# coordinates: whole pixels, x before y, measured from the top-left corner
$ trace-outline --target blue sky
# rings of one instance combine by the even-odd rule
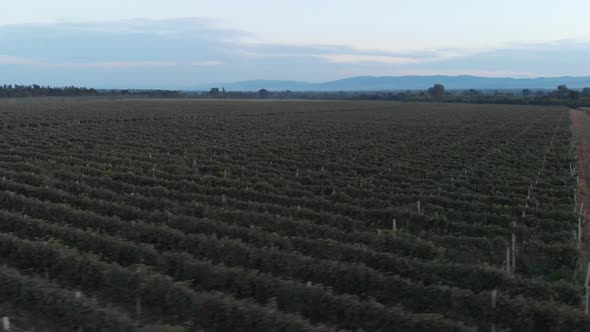
[[[590,1],[571,0],[564,4],[555,1],[505,0],[486,1],[449,0],[387,1],[376,0],[356,1],[337,0],[309,1],[235,1],[137,0],[113,1],[31,0],[27,2],[6,2],[0,12],[0,83],[32,83],[58,85],[74,84],[99,87],[188,88],[210,83],[258,79],[279,79],[318,82],[360,75],[460,75],[528,77],[549,76],[590,76]]]

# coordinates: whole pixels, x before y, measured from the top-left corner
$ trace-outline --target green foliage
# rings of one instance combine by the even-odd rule
[[[434,86],[428,89],[428,92],[431,97],[436,100],[439,100],[444,97],[445,93],[445,88],[443,85],[439,84],[435,84]]]
[[[577,227],[572,192],[577,183],[568,168],[572,158],[567,112],[553,108],[447,104],[402,104],[358,102],[285,103],[193,101],[75,101],[70,104],[51,101],[40,103],[1,103],[0,182],[0,263],[11,267],[0,269],[0,292],[13,295],[1,299],[25,310],[36,310],[52,322],[74,330],[84,321],[89,330],[138,331],[297,331],[301,330],[446,331],[488,330],[490,326],[521,331],[588,330],[588,319],[581,312],[583,287],[579,282],[579,252],[571,233]],[[513,232],[517,239],[517,262],[514,274],[505,273],[505,251]],[[491,307],[491,291],[498,290],[496,310]],[[463,98],[479,98],[479,91],[467,91]],[[72,290],[81,290],[84,296],[76,300]],[[19,297],[17,291],[41,295]],[[80,302],[80,310],[63,313]],[[136,318],[136,300],[143,312]],[[395,217],[398,231],[390,230]],[[454,98],[447,91],[441,98]]]

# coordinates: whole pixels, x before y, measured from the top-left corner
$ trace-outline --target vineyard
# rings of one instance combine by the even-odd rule
[[[579,185],[588,179],[580,179],[572,123],[567,109],[523,106],[377,102],[269,101],[33,99],[0,101],[0,315],[13,331],[416,331],[590,331],[590,317],[586,313],[586,250]]]

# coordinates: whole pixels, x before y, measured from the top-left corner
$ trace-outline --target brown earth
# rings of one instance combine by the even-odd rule
[[[590,110],[570,110],[570,114],[576,140],[576,152],[578,163],[576,169],[580,178],[581,186],[579,193],[581,199],[585,207],[585,220],[590,222],[590,198],[588,185],[590,165]],[[590,227],[586,223],[584,234],[584,241],[587,245],[590,241]],[[590,249],[588,245],[585,246]]]

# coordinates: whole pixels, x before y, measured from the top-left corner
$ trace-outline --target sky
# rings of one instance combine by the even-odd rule
[[[209,1],[185,0],[103,0],[99,1],[47,0],[3,2],[0,14],[0,83],[67,85],[79,85],[103,88],[171,88],[189,89],[212,83],[262,79],[322,82],[354,76],[453,75],[471,75],[497,77],[590,76],[590,1],[504,0],[484,1],[462,0],[415,0],[411,1],[383,0],[352,1],[348,0],[250,1],[228,0]]]

